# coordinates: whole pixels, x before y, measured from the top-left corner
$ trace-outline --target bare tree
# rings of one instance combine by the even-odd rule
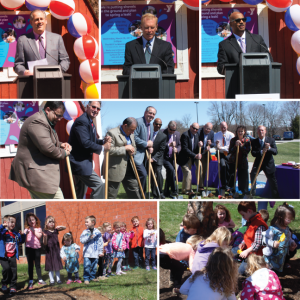
[[[286,101],[282,104],[281,109],[281,113],[283,121],[286,127],[290,125],[293,119],[298,115],[300,115],[300,102],[298,101]]]
[[[251,103],[247,108],[247,116],[249,120],[250,126],[252,126],[253,134],[254,138],[256,135],[257,127],[263,124],[264,115],[264,111],[263,110],[262,105],[255,103]]]
[[[191,120],[192,118],[191,114],[186,114],[182,117],[181,121],[182,120],[183,125],[187,128],[189,128],[192,122]]]
[[[268,136],[272,136],[271,137],[279,131],[279,129],[282,125],[282,119],[280,114],[278,102],[274,101],[272,102],[268,102],[266,106],[266,119],[267,123],[266,123],[268,130]]]
[[[207,112],[207,114],[212,116],[214,118],[210,121],[215,125],[218,126],[221,122],[225,121],[228,125],[232,125],[231,124],[235,118],[235,102],[231,101],[212,101],[210,106]]]
[[[181,134],[186,131],[187,131],[189,127],[186,127],[183,123],[182,121],[178,120],[173,120],[176,122],[177,126],[176,130]]]

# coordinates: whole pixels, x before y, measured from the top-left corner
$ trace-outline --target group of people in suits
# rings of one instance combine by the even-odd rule
[[[89,101],[85,112],[75,120],[70,132],[68,143],[61,143],[55,130],[56,123],[62,119],[65,108],[62,101],[47,101],[43,110],[28,118],[21,129],[17,154],[11,165],[10,179],[15,181],[21,186],[27,188],[32,198],[39,199],[63,199],[63,194],[60,188],[60,179],[59,162],[69,156],[73,175],[75,180],[77,199],[83,199],[89,186],[92,190],[90,199],[104,199],[104,182],[93,169],[93,154],[109,151],[108,172],[108,199],[117,199],[120,184],[122,183],[129,199],[141,199],[146,192],[147,171],[149,160],[153,169],[155,178],[151,176],[151,187],[153,198],[175,197],[179,192],[175,182],[177,164],[181,166],[183,174],[182,193],[187,194],[193,192],[191,185],[192,178],[191,171],[193,165],[201,166],[198,192],[204,191],[204,176],[207,171],[207,163],[210,159],[210,149],[214,147],[220,152],[221,177],[222,189],[229,190],[235,187],[233,180],[234,167],[238,148],[238,172],[239,188],[245,195],[248,191],[248,183],[249,179],[247,155],[251,151],[252,155],[256,158],[251,173],[251,181],[255,177],[261,157],[266,152],[264,160],[261,168],[265,173],[271,185],[273,198],[279,198],[278,193],[273,155],[277,155],[277,148],[274,139],[266,137],[266,130],[264,126],[258,126],[258,138],[250,140],[246,135],[246,126],[238,126],[235,135],[227,130],[226,121],[220,124],[221,131],[215,134],[212,129],[213,125],[209,122],[201,128],[197,122],[193,123],[187,131],[180,135],[175,121],[170,121],[166,129],[162,129],[162,122],[161,118],[155,118],[157,111],[153,106],[149,106],[145,109],[144,116],[139,118],[127,117],[120,126],[109,130],[103,140],[98,138],[95,121],[101,109],[101,101]],[[163,191],[163,182],[162,169],[163,165],[166,170],[166,179]]]

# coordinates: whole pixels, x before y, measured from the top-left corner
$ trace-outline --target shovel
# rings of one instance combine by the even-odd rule
[[[237,146],[236,157],[235,167],[234,182],[234,189],[233,187],[234,194],[234,198],[237,198],[235,199],[239,198],[239,193],[236,192],[236,177],[238,165],[239,148],[239,147],[240,146]]]
[[[153,170],[152,164],[150,164],[150,167],[153,179],[154,179],[154,182],[156,186],[158,194],[159,200],[161,197],[161,196],[157,181]],[[148,151],[146,150],[147,160],[148,158]],[[151,156],[150,154],[150,158],[151,160]]]
[[[195,195],[197,199],[197,195],[199,192],[199,188],[200,174],[200,158],[197,163],[198,163],[198,167],[197,178],[197,186],[196,195]],[[199,147],[199,153],[201,156],[201,147]]]
[[[77,199],[77,198],[74,185],[73,179],[72,172],[70,164],[69,156],[66,157],[66,158],[68,173],[69,173],[69,177],[71,188],[73,199]]]
[[[108,167],[109,155],[109,151],[106,151],[105,154],[105,199],[108,199]]]
[[[252,194],[253,188],[256,184],[256,180],[260,172],[261,166],[263,162],[266,152],[263,152],[262,159],[261,157],[260,163],[258,168],[253,182],[251,186],[250,194],[249,195],[245,195],[244,198],[245,199],[251,199],[253,198]]]
[[[140,178],[139,178],[135,163],[133,157],[133,156],[130,155],[130,158],[131,162],[136,178],[138,182],[139,186],[142,196],[143,199],[145,199],[145,197],[142,186],[140,180]]]
[[[149,198],[150,200],[151,185],[151,155],[149,152],[148,167],[148,190]],[[148,158],[148,155],[147,156]]]
[[[177,193],[179,194],[178,184],[178,180],[177,167],[176,152],[174,152],[175,147],[173,147],[174,158],[175,168],[176,183],[177,187]]]
[[[221,151],[217,150],[218,162],[218,174],[219,182],[218,189],[216,191],[217,195],[222,195],[222,189],[220,188],[221,186],[220,171],[220,152]]]
[[[209,193],[208,189],[209,173],[209,159],[210,153],[211,152],[207,151],[207,172],[206,176],[207,174],[206,183],[206,189],[205,196],[208,197]]]

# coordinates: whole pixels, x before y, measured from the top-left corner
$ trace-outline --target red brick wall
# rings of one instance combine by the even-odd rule
[[[59,234],[59,238],[60,246],[64,232],[72,231],[74,242],[81,247],[80,259],[80,263],[83,263],[82,254],[83,246],[80,242],[80,234],[86,229],[85,224],[85,217],[89,215],[94,215],[96,218],[96,227],[102,226],[103,222],[108,222],[112,223],[116,221],[126,222],[127,229],[131,229],[131,218],[136,215],[140,218],[140,226],[145,227],[146,220],[151,217],[157,222],[157,202],[152,201],[142,202],[118,201],[96,201],[92,202],[90,201],[64,202],[48,201],[46,204],[46,216],[52,215],[55,219],[57,225],[67,226],[67,228]]]

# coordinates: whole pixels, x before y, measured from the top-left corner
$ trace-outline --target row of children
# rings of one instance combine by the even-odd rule
[[[230,217],[230,213],[226,207],[220,205],[216,207],[217,222],[219,227],[205,240],[200,236],[195,235],[200,224],[198,218],[192,214],[185,215],[183,219],[183,227],[177,235],[176,242],[159,246],[160,256],[160,267],[171,270],[170,279],[170,285],[174,287],[174,292],[188,294],[188,300],[197,299],[211,299],[234,299],[237,286],[238,273],[250,275],[244,283],[244,288],[241,294],[241,300],[249,299],[251,296],[260,300],[269,299],[275,294],[279,300],[283,299],[281,285],[276,273],[282,271],[285,264],[296,252],[300,245],[296,236],[292,235],[288,226],[295,218],[295,212],[292,206],[285,203],[277,208],[269,228],[261,214],[256,212],[255,202],[247,202],[243,201],[238,204],[238,211],[247,222],[246,227],[236,233],[231,233],[224,223],[231,228],[233,223]],[[187,270],[187,265],[193,274],[179,289],[183,272]],[[234,257],[238,252],[242,262],[239,267]],[[280,238],[284,234],[286,238]]]
[[[39,285],[46,285],[42,278],[40,261],[41,257],[41,248],[45,247],[46,256],[45,259],[45,270],[49,272],[50,286],[55,284],[55,275],[57,284],[62,284],[60,277],[60,270],[63,269],[62,260],[64,261],[66,270],[68,274],[67,284],[73,283],[72,274],[74,273],[76,283],[82,283],[79,278],[79,258],[80,246],[75,243],[71,232],[65,233],[62,239],[62,248],[60,249],[58,238],[59,232],[67,228],[63,226],[56,226],[56,222],[53,216],[48,216],[45,221],[45,227],[42,231],[39,218],[31,212],[25,216],[25,229],[23,233],[14,231],[16,224],[16,219],[13,215],[8,215],[3,218],[3,223],[0,227],[0,261],[2,268],[2,292],[8,292],[8,286],[10,294],[15,294],[17,290],[17,264],[16,260],[19,259],[19,245],[25,242],[29,277],[28,290],[33,289],[33,266],[35,265]],[[127,233],[125,223],[117,222],[113,223],[114,232],[110,223],[106,222],[99,229],[95,228],[96,220],[95,216],[86,216],[85,221],[86,228],[81,234],[80,241],[83,245],[84,272],[83,276],[85,285],[92,281],[96,281],[112,275],[111,271],[114,259],[118,259],[116,275],[127,274],[120,269],[124,258],[123,270],[131,270],[128,263],[129,249],[133,251],[135,262],[135,268],[142,266],[143,260],[143,248],[145,244],[145,250],[146,258],[145,262],[147,270],[151,270],[148,263],[151,255],[153,269],[156,269],[155,256],[156,240],[157,236],[155,228],[155,219],[149,218],[146,223],[146,231],[139,224],[139,220],[138,215],[132,218],[133,229]],[[97,267],[99,263],[99,272],[100,278],[96,279]],[[131,241],[131,248],[128,242]]]

